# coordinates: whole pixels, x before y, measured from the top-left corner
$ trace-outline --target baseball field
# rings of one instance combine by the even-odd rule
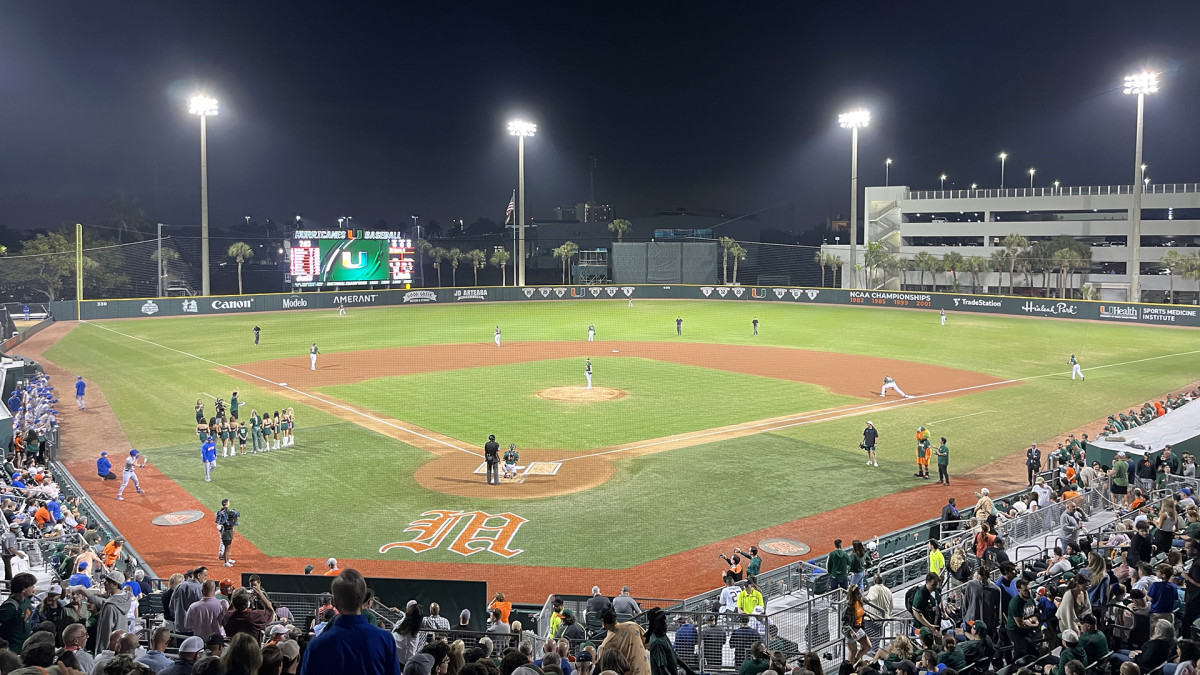
[[[215,510],[228,497],[241,512],[242,557],[263,569],[292,572],[332,555],[392,576],[511,579],[523,568],[544,568],[562,588],[582,579],[639,577],[645,596],[676,597],[717,585],[720,565],[713,547],[751,544],[766,529],[809,542],[803,519],[915,487],[912,434],[920,424],[949,440],[951,474],[987,483],[979,467],[1194,381],[1200,362],[1193,331],[1158,327],[955,314],[941,327],[935,311],[711,302],[621,300],[351,309],[346,317],[329,310],[64,324],[41,355],[71,379],[81,374],[100,398],[63,423],[76,429],[67,464],[160,574],[193,564],[189,554],[215,560],[216,538],[210,519],[176,528],[152,528],[150,518],[179,509]],[[294,408],[297,444],[267,453],[219,459],[212,482],[204,482],[192,408],[199,397],[211,416],[215,396],[228,400],[235,389],[243,401],[242,415]],[[107,449],[118,464],[131,446],[150,458],[142,479],[149,494],[117,503],[115,485],[95,479],[94,458]],[[912,522],[937,515],[948,489],[922,483],[914,502],[925,510],[896,514],[862,510],[844,523],[847,538],[889,531],[898,516]],[[497,486],[485,485],[481,449],[489,434],[520,451],[520,475]],[[858,444],[868,419],[879,429],[879,467],[868,467]],[[885,374],[913,398],[878,396]],[[1076,354],[1088,379],[1072,382],[1067,359]],[[594,390],[584,389],[586,358],[592,359]],[[316,371],[309,368],[309,346],[320,348]],[[99,416],[111,413],[120,426],[112,429]],[[492,343],[495,326],[502,328],[503,346]],[[596,342],[586,342],[588,324],[596,327]],[[255,324],[262,328],[261,344],[252,344]],[[814,554],[830,546],[813,540]]]

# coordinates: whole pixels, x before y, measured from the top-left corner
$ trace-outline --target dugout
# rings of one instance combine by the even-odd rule
[[[416,600],[427,612],[430,602],[437,602],[441,609],[441,615],[447,618],[453,628],[458,625],[458,617],[463,608],[471,611],[469,630],[481,632],[486,629],[486,607],[491,599],[487,594],[487,582],[475,581],[385,578],[379,577],[366,577],[366,584],[384,604],[403,609],[410,600]],[[259,574],[263,588],[272,593],[300,594],[313,596],[329,592],[333,577],[320,575]],[[241,576],[241,585],[248,588],[251,572],[244,572]],[[298,614],[296,620],[302,620]]]
[[[614,243],[612,255],[613,277],[614,282],[620,284],[716,284],[719,253],[719,244],[715,242],[652,242]]]
[[[1098,454],[1089,453],[1088,460],[1098,460],[1104,466],[1111,466],[1118,451],[1123,451],[1133,460],[1138,462],[1143,455],[1150,455],[1152,459],[1157,458],[1164,446],[1171,445],[1174,457],[1186,451],[1194,456],[1200,454],[1200,402],[1191,402],[1143,425],[1103,439],[1098,439],[1089,443],[1089,450],[1098,449]]]

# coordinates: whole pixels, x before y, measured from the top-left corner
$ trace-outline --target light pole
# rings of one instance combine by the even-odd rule
[[[999,155],[999,158],[1001,162],[1000,189],[1004,189],[1004,182],[1005,164],[1007,157],[1007,153],[1002,151]]]
[[[890,185],[890,167],[893,161],[890,157],[885,160],[885,187]]]
[[[1034,188],[1034,177],[1037,169],[1031,167],[1028,172],[1030,179],[1030,188]]]
[[[946,180],[947,176],[944,172],[943,174],[941,174],[939,178],[940,182],[940,188],[943,192],[944,190],[944,181]]]
[[[537,128],[537,124],[519,119],[509,121],[507,128],[510,135],[518,137],[518,229],[519,239],[517,255],[516,286],[524,286],[526,282],[525,237],[525,224],[526,220],[525,203],[524,158],[524,138],[535,136]]]
[[[972,183],[971,186],[971,190],[976,190],[977,188],[977,183]]]
[[[870,112],[864,109],[859,109],[849,112],[840,114],[838,119],[839,125],[843,128],[851,128],[852,132],[851,165],[851,205],[849,229],[850,237],[849,241],[850,249],[850,268],[852,272],[851,288],[855,288],[857,283],[857,275],[853,272],[856,268],[857,252],[857,194],[858,178],[857,171],[858,129],[870,125]]]
[[[201,150],[201,245],[202,296],[210,296],[209,245],[208,189],[207,168],[206,129],[206,117],[218,115],[219,108],[217,99],[201,95],[195,95],[190,99],[189,113],[200,116],[201,122],[200,126]]]
[[[1135,302],[1140,301],[1140,245],[1141,195],[1143,187],[1140,172],[1144,171],[1142,157],[1144,109],[1144,98],[1146,94],[1158,92],[1157,74],[1145,71],[1125,77],[1123,94],[1137,94],[1137,107],[1135,153],[1135,178],[1132,191],[1131,228],[1130,300]]]
[[[165,225],[161,223],[157,223],[157,252],[158,274],[157,297],[163,297],[163,279],[165,271],[165,266],[162,255],[162,229]]]
[[[1056,179],[1053,183],[1055,190],[1056,194],[1059,191],[1060,181]]]

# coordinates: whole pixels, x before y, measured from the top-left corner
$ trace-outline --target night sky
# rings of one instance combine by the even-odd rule
[[[516,140],[505,133],[505,120],[519,113],[538,123],[538,136],[526,144],[529,215],[550,219],[554,205],[587,200],[589,156],[597,160],[596,197],[629,218],[677,207],[747,213],[784,227],[807,227],[848,209],[849,133],[836,127],[837,112],[861,105],[871,108],[874,123],[860,135],[860,173],[863,184],[882,184],[884,157],[893,157],[892,183],[936,190],[940,172],[948,173],[947,188],[999,184],[998,151],[1008,151],[1007,185],[1027,185],[1031,165],[1040,184],[1094,185],[1132,181],[1135,100],[1119,93],[1123,75],[1146,65],[1163,72],[1160,93],[1147,100],[1145,159],[1153,182],[1200,182],[1200,89],[1197,2],[875,3],[623,3],[37,2],[1,0],[0,19],[0,225],[24,228],[98,219],[114,191],[130,192],[153,220],[182,225],[199,223],[199,120],[186,114],[186,98],[200,89],[221,100],[221,112],[209,125],[210,201],[213,225],[229,226],[247,215],[285,220],[300,212],[310,224],[331,225],[343,214],[367,228],[381,218],[398,227],[414,213],[425,219],[501,219],[516,179]]]

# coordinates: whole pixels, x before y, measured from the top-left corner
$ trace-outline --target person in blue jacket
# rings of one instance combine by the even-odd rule
[[[211,482],[210,472],[216,466],[216,445],[212,436],[208,436],[206,441],[202,444],[201,449],[202,460],[204,465],[205,477],[205,482]]]
[[[98,476],[106,480],[116,480],[117,476],[112,471],[112,463],[107,457],[108,452],[102,452],[96,463]]]

